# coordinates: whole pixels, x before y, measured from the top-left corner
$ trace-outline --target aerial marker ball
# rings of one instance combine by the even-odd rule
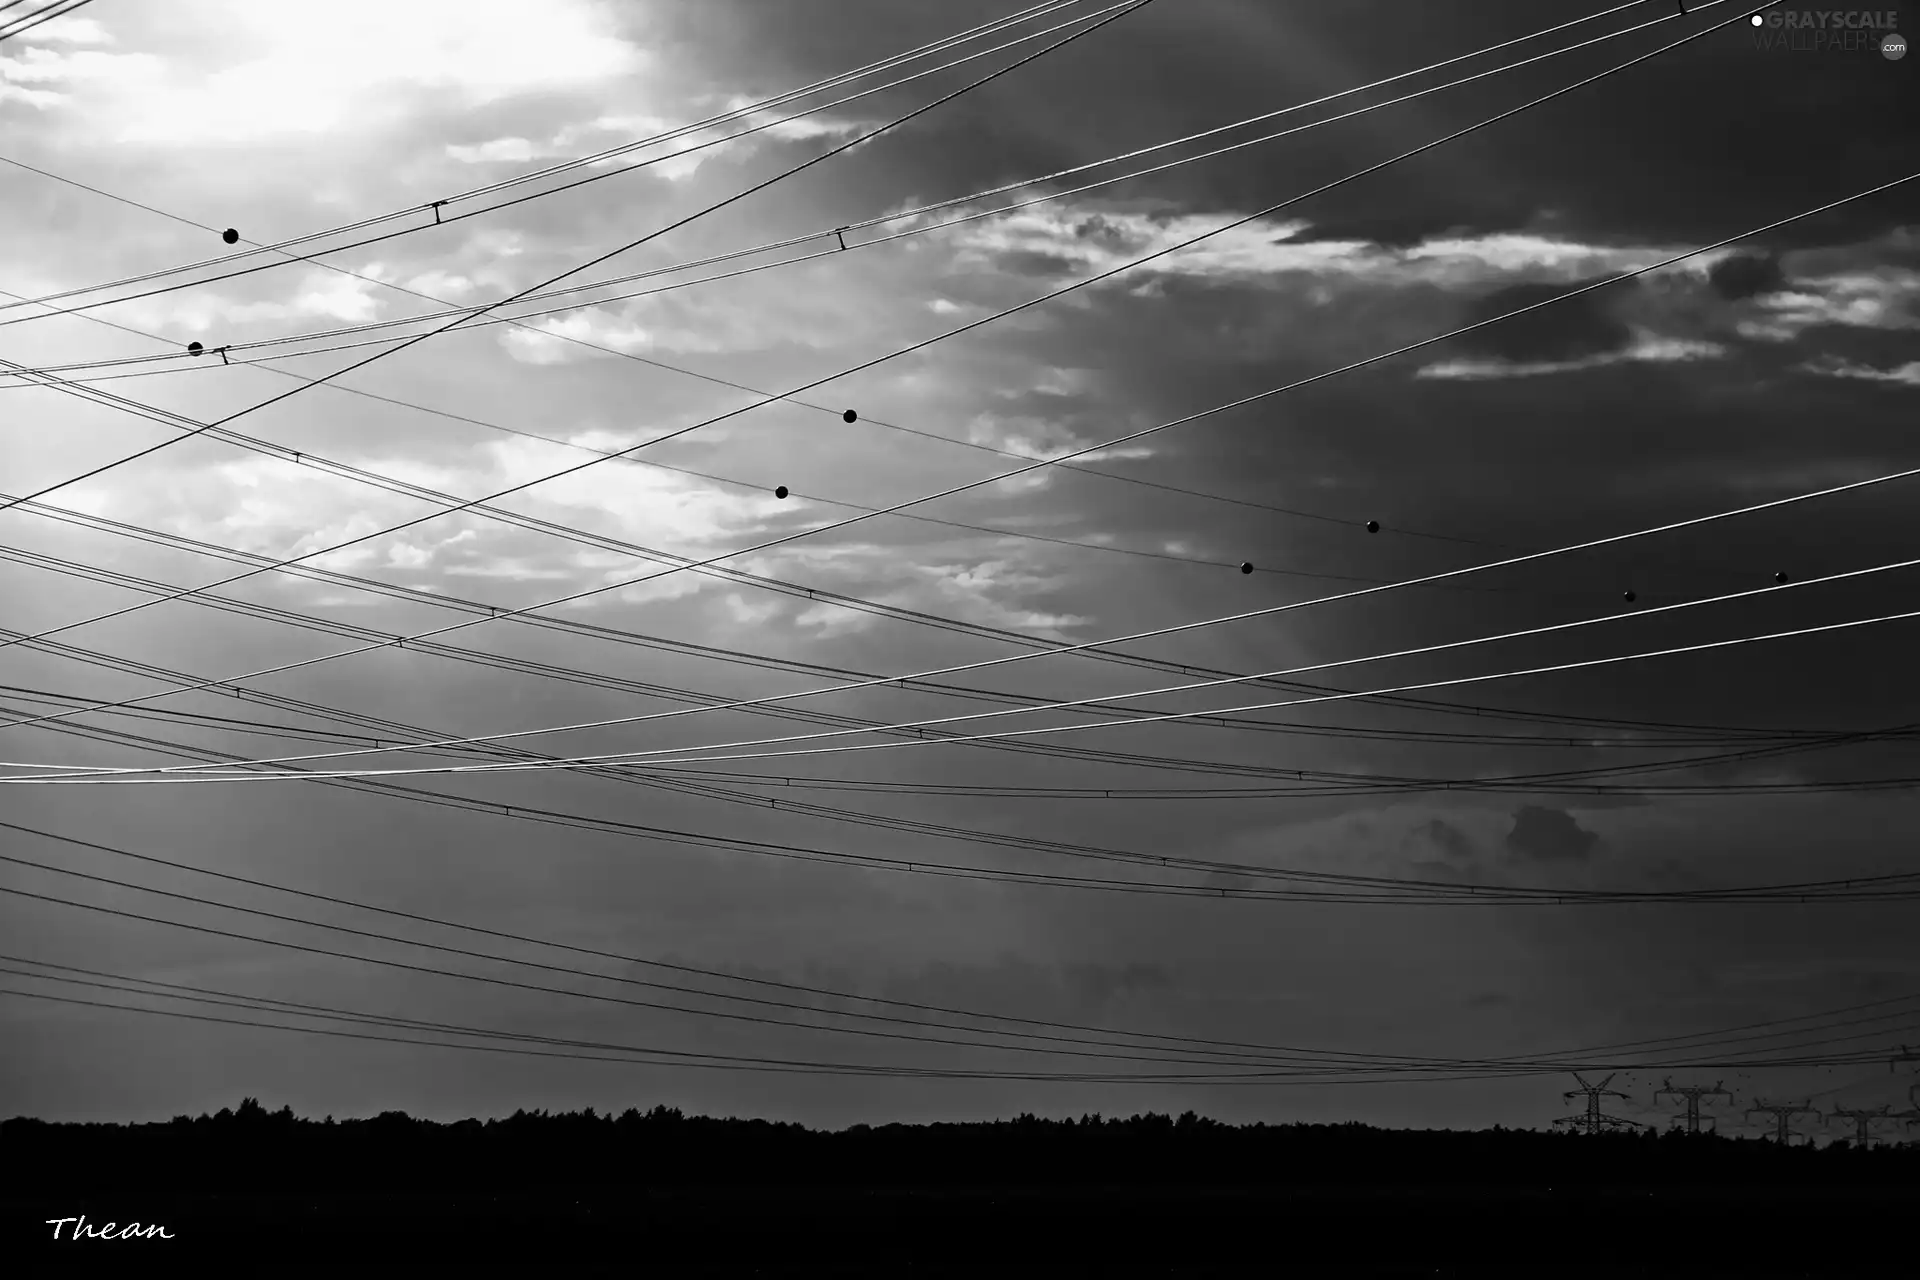
[[[783,485],[775,488],[775,494],[776,498],[783,499],[787,498],[789,494],[789,489]]]
[[[203,344],[198,341],[193,341],[188,344],[187,348],[188,354],[196,356],[200,354],[204,351]]]
[[[858,418],[856,411],[849,409],[842,414],[843,421],[850,424],[856,422]]]
[[[1369,533],[1377,533],[1380,528],[1378,521],[1374,520],[1368,520],[1365,527]]]
[[[1254,570],[1254,565],[1250,562],[1243,562],[1239,570],[1244,574],[1251,574]]]
[[[1637,598],[1636,593],[1630,589],[1623,592],[1623,599],[1626,603],[1631,604],[1635,602]]]
[[[1784,585],[1789,581],[1789,575],[1784,571],[1778,571],[1774,576],[1775,584]]]
[[[222,238],[224,242],[230,245],[237,243],[239,236],[237,229],[229,228],[222,232]]]

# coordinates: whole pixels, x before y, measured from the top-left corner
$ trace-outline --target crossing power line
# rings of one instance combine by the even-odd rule
[[[1574,551],[1585,550],[1616,544],[1633,539],[1700,525],[1713,520],[1729,518],[1733,516],[1774,509],[1813,498],[1835,495],[1920,474],[1920,468],[1833,487],[1782,499],[1776,499],[1712,516],[1696,517],[1626,534],[1616,535],[1541,552],[1533,552],[1499,561],[1425,576],[1379,587],[1368,588],[1347,592],[1340,595],[1325,597],[1231,615],[1224,617],[1139,633],[1114,640],[1078,645],[1059,646],[1030,653],[952,668],[943,668],[933,672],[915,673],[919,676],[934,674],[947,674],[955,671],[977,669],[1026,660],[1033,657],[1072,652],[1092,647],[1096,644],[1108,645],[1178,633],[1203,627],[1219,625],[1223,623],[1275,615],[1290,611],[1340,600],[1353,599],[1420,584],[1452,580],[1488,569],[1534,562],[1554,556],[1564,555]],[[420,633],[407,639],[426,639],[498,619],[552,608],[620,588],[652,581],[679,571],[683,568],[696,568],[722,560],[790,542],[823,531],[818,528],[776,538],[742,550],[731,552],[702,561],[693,561],[681,566],[667,568],[656,573],[613,583],[568,595],[558,599],[526,607],[450,625]],[[1707,248],[1690,251],[1653,266],[1618,276],[1608,278],[1565,294],[1554,297],[1457,330],[1373,357],[1288,385],[1277,390],[1283,391],[1307,385],[1338,374],[1366,366],[1405,352],[1433,344],[1485,326],[1503,320],[1533,311],[1557,301],[1563,301],[1604,285],[1635,277],[1661,266],[1706,252]],[[219,587],[251,577],[262,572],[277,571],[324,554],[328,554],[388,533],[396,532],[434,518],[434,513],[393,528],[357,537],[347,542],[309,552],[297,557],[250,570],[179,594],[184,595]],[[295,663],[284,664],[230,678],[219,683],[233,683],[268,674],[275,674],[358,653],[388,647],[388,642],[382,642]],[[1831,203],[1778,221],[1766,227],[1734,237],[1708,248],[1713,248],[1777,226],[1804,218],[1825,210],[1907,182],[1920,175],[1916,173],[1907,177]],[[119,617],[178,596],[162,596],[146,602],[129,606],[74,623],[42,632],[31,638],[38,639],[43,638],[97,622]],[[1248,400],[1241,400],[1227,406],[1221,406],[1158,427],[1135,433],[1119,441],[1109,442],[1109,446],[1129,440],[1171,426],[1242,404]],[[972,488],[991,481],[980,481],[950,489],[943,493],[901,504],[894,508],[889,508],[873,514],[884,514],[929,500],[933,497],[946,496]],[[814,693],[825,692],[840,692],[856,686],[842,686],[826,690],[816,690],[794,695],[785,695],[782,697],[810,696]],[[543,479],[553,479],[560,475],[571,474],[594,464],[590,461]],[[862,515],[825,528],[836,528],[857,523],[871,517]],[[993,479],[1005,479],[1048,464],[1043,462]],[[507,493],[516,492],[541,481],[533,481],[502,492]],[[656,442],[697,428],[697,427],[682,428],[679,432],[656,438]],[[0,649],[20,641],[14,640],[0,641]],[[474,500],[475,502],[488,501],[503,495],[495,494],[486,499]],[[734,415],[726,414],[709,422],[716,422]],[[101,704],[97,709],[105,709],[113,704]],[[1262,709],[1269,706],[1282,704],[1261,704]],[[1262,396],[1275,394],[1278,392],[1265,392]],[[1046,297],[1059,296],[1059,291]],[[938,339],[930,339],[929,343]],[[1262,398],[1258,396],[1249,399]]]
[[[1000,320],[1012,315],[1018,314],[1048,301],[1053,300],[1093,284],[1104,280],[1236,227],[1271,215],[1280,210],[1310,197],[1336,188],[1343,185],[1391,166],[1402,161],[1409,160],[1459,138],[1472,134],[1478,130],[1512,117],[1564,95],[1628,69],[1732,24],[1736,19],[1711,27],[1645,53],[1625,62],[1616,64],[1582,80],[1547,93],[1520,105],[1472,124],[1367,168],[1332,181],[1313,190],[1140,258],[990,315],[973,321],[935,336],[893,351],[821,379],[817,379],[787,392],[785,395],[797,395],[845,377],[874,367],[882,363],[927,348],[939,342],[955,336],[962,335],[996,320]],[[1085,455],[1152,434],[1155,432],[1173,427],[1216,413],[1272,396],[1284,390],[1291,390],[1345,372],[1379,362],[1413,350],[1469,332],[1492,322],[1490,320],[1344,367],[1288,386],[1213,408],[1201,413],[1134,433],[1115,441],[1074,451],[1052,460],[1041,461],[1005,474],[957,487],[868,514],[864,514],[836,524],[826,525],[826,526],[766,542],[758,546],[712,558],[701,564],[750,552],[788,542],[820,532],[842,528],[882,515],[1007,479],[1010,479],[1056,462]],[[437,512],[422,516],[404,524],[381,530],[331,547],[323,547],[279,563],[276,568],[325,555],[379,536],[385,536],[452,512]],[[670,439],[676,439],[704,427],[716,425],[767,403],[772,403],[773,399],[784,398],[784,397],[775,397],[775,398],[764,400],[653,438],[652,440],[645,442],[648,445],[660,443]],[[575,466],[486,496],[486,497],[474,500],[474,503],[491,501],[507,496],[541,483],[573,474],[607,460],[604,458],[594,458]],[[863,135],[863,137],[783,173],[757,186],[700,212],[705,214],[772,184],[781,178],[803,171],[804,169],[851,147],[871,135]],[[98,616],[55,629],[55,632],[41,633],[42,636],[105,620],[150,606],[158,600],[128,607],[129,608]],[[339,373],[346,373],[398,350],[405,349],[408,345],[445,330],[434,330],[336,372],[328,377],[338,376]],[[96,468],[95,470],[26,496],[35,500],[59,488],[87,478],[98,473],[101,468]],[[148,449],[106,465],[107,468],[125,463],[173,443],[172,441],[162,442],[160,445],[150,446]],[[242,412],[243,414],[274,403],[297,393],[307,385],[315,384],[304,384],[282,394],[280,397],[261,402]],[[583,598],[585,595],[599,594],[601,591],[613,589],[612,587],[597,588],[593,592],[577,593],[561,601],[551,601],[536,607],[547,608],[560,603],[567,603],[574,599]],[[257,570],[206,585],[196,591],[218,587],[267,570]],[[936,100],[936,102],[881,127],[883,131],[917,115],[946,99]],[[564,274],[574,274],[634,245],[625,246]],[[1095,30],[1125,13],[1114,15],[1113,18],[1109,18],[1070,37],[1070,40]],[[1521,309],[1496,319],[1505,319],[1537,308],[1544,304],[1536,304],[1535,307]],[[666,230],[702,215],[699,212],[680,222],[668,225],[662,232],[651,233],[651,235],[662,234]],[[665,570],[651,577],[657,577],[679,571],[678,569]],[[1029,56],[1028,61],[1044,54],[1047,50]],[[0,648],[4,648],[7,644],[17,643],[17,641],[0,642]],[[993,73],[997,76],[1013,68],[1003,68],[1001,71]],[[645,237],[633,244],[643,243],[652,236]],[[1861,195],[1849,199],[1861,198],[1873,192],[1861,193]],[[543,282],[539,287],[545,287],[555,281]],[[239,415],[229,415],[226,419],[222,419],[222,423]],[[1460,576],[1458,574],[1438,575],[1440,577]],[[1883,184],[1888,187],[1898,185],[1898,183]],[[177,439],[192,438],[192,435],[179,437]],[[950,96],[966,91],[963,89]],[[1610,283],[1614,281],[1609,280],[1600,283]],[[648,577],[636,581],[647,581]],[[1149,0],[1141,0],[1141,3],[1149,2]],[[634,450],[645,446],[635,446]],[[454,508],[453,512],[464,508]],[[633,448],[624,452],[632,452]],[[1019,66],[1020,63],[1013,64],[1014,66]],[[466,624],[457,624],[464,627]],[[1796,217],[1809,215],[1796,215]],[[1693,255],[1683,255],[1683,256],[1693,256]]]
[[[480,216],[657,164],[757,133],[948,70],[1106,14],[1137,0],[1123,0],[1082,17],[878,86],[670,154],[594,174],[576,181],[464,214],[446,215],[446,207],[583,167],[596,166],[624,154],[744,118],[956,46],[1036,18],[1048,17],[1089,0],[1059,0],[812,84],[627,143],[511,179],[349,224],[203,261],[1,304],[0,313],[22,306],[48,306],[59,301],[213,267],[264,254],[275,253],[409,216],[432,217],[433,221],[351,243],[313,251],[317,253],[341,252]],[[136,300],[179,287],[194,287],[314,258],[311,253],[177,286],[54,310],[53,315],[80,314],[95,307]],[[0,321],[5,326],[49,317],[40,314]],[[0,159],[18,168],[32,169],[16,161]]]
[[[1675,20],[1679,15],[1668,15],[1338,115],[1067,190],[1056,190],[1034,198],[869,240],[845,241],[846,233],[925,217],[926,215],[1041,184],[1249,126],[1552,34],[1642,4],[1644,0],[1620,6],[1474,52],[1272,112],[1048,174],[872,218],[645,271],[538,293],[519,299],[521,303],[539,302],[749,258],[819,240],[835,240],[831,249],[712,276],[664,285],[658,288],[604,297],[577,304],[507,317],[489,317],[475,326],[522,323],[529,319],[563,313],[578,307],[601,305],[818,260],[996,217],[1208,159],[1213,159],[1528,66],[1560,54],[1571,53]],[[84,362],[36,366],[30,372],[41,375],[70,374],[160,362],[205,369],[246,362],[231,357],[291,344],[341,338],[481,312],[487,304],[459,306],[395,283],[327,264],[318,264],[346,276],[441,305],[450,309],[256,341],[227,342],[212,349],[223,356],[222,366],[198,358],[207,352],[185,352],[173,343],[164,353]],[[690,372],[653,359],[592,342],[590,340],[539,330],[545,336],[685,374]],[[377,339],[371,342],[308,348],[279,358],[291,358],[293,355],[322,355],[398,339]],[[186,288],[216,282],[225,276],[175,287]],[[42,176],[61,181],[58,176],[39,169],[32,170]],[[21,299],[22,304],[37,305],[37,300]]]

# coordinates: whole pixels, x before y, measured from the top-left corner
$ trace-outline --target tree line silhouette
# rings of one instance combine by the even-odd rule
[[[666,1105],[620,1113],[518,1111],[508,1118],[441,1123],[390,1111],[365,1119],[303,1118],[247,1098],[235,1109],[153,1123],[53,1123],[23,1117],[0,1122],[0,1175],[14,1194],[166,1186],[180,1191],[462,1188],[490,1190],[652,1184],[975,1187],[988,1186],[1435,1186],[1505,1188],[1640,1185],[1920,1187],[1920,1145],[1781,1146],[1771,1140],[1673,1131],[1583,1135],[1522,1130],[1389,1130],[1358,1124],[1226,1124],[1194,1114],[1048,1119],[1028,1114],[997,1122],[865,1125],[834,1131],[759,1119],[690,1116]]]

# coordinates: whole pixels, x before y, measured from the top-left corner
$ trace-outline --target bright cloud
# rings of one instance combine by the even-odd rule
[[[1631,345],[1621,351],[1597,353],[1570,360],[1527,362],[1486,359],[1441,361],[1422,367],[1414,376],[1425,379],[1469,381],[1542,376],[1586,370],[1624,363],[1676,363],[1717,358],[1726,354],[1726,348],[1717,343],[1670,338],[1639,331]]]
[[[502,0],[341,0],[324,8],[290,3],[168,6],[168,23],[149,38],[169,50],[102,62],[98,52],[59,56],[31,49],[25,60],[67,85],[92,130],[123,141],[177,147],[389,126],[394,116],[386,99],[398,90],[436,93],[458,105],[478,106],[529,92],[575,89],[646,71],[646,55],[619,35],[603,8],[573,0],[549,0],[532,22],[525,6]],[[219,65],[206,65],[209,49],[231,51]],[[67,33],[66,43],[81,43],[87,31]]]

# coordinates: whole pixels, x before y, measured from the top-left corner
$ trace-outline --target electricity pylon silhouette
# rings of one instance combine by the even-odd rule
[[[1698,1133],[1701,1116],[1701,1098],[1723,1096],[1732,1102],[1734,1095],[1723,1088],[1723,1081],[1718,1081],[1711,1088],[1703,1086],[1672,1086],[1670,1079],[1663,1079],[1662,1087],[1654,1093],[1654,1101],[1657,1105],[1661,1096],[1669,1094],[1684,1098],[1686,1107],[1684,1119],[1688,1133]],[[1710,1133],[1714,1117],[1709,1114]]]
[[[1920,1064],[1920,1053],[1903,1045],[1900,1052],[1889,1059],[1890,1072],[1896,1071],[1899,1064],[1905,1062]],[[1920,1078],[1908,1086],[1908,1096],[1910,1105],[1920,1109]]]
[[[1584,1131],[1590,1136],[1606,1130],[1639,1127],[1638,1122],[1604,1114],[1601,1109],[1602,1096],[1611,1096],[1630,1101],[1630,1095],[1607,1088],[1615,1074],[1611,1074],[1598,1085],[1589,1085],[1579,1073],[1573,1072],[1573,1076],[1580,1085],[1579,1089],[1563,1093],[1564,1098],[1570,1100],[1578,1096],[1585,1096],[1587,1100],[1585,1113],[1557,1118],[1554,1124],[1567,1124]]]
[[[1888,1118],[1892,1107],[1884,1105],[1873,1109],[1847,1109],[1835,1106],[1828,1118],[1834,1120],[1853,1120],[1856,1131],[1855,1145],[1863,1147],[1870,1144],[1870,1125],[1874,1120]]]
[[[1756,1113],[1772,1115],[1776,1122],[1776,1141],[1783,1146],[1788,1145],[1791,1137],[1790,1124],[1793,1117],[1802,1114],[1819,1115],[1818,1111],[1810,1105],[1810,1100],[1801,1104],[1770,1104],[1757,1098],[1755,1103],[1747,1109],[1746,1115],[1749,1119]]]

